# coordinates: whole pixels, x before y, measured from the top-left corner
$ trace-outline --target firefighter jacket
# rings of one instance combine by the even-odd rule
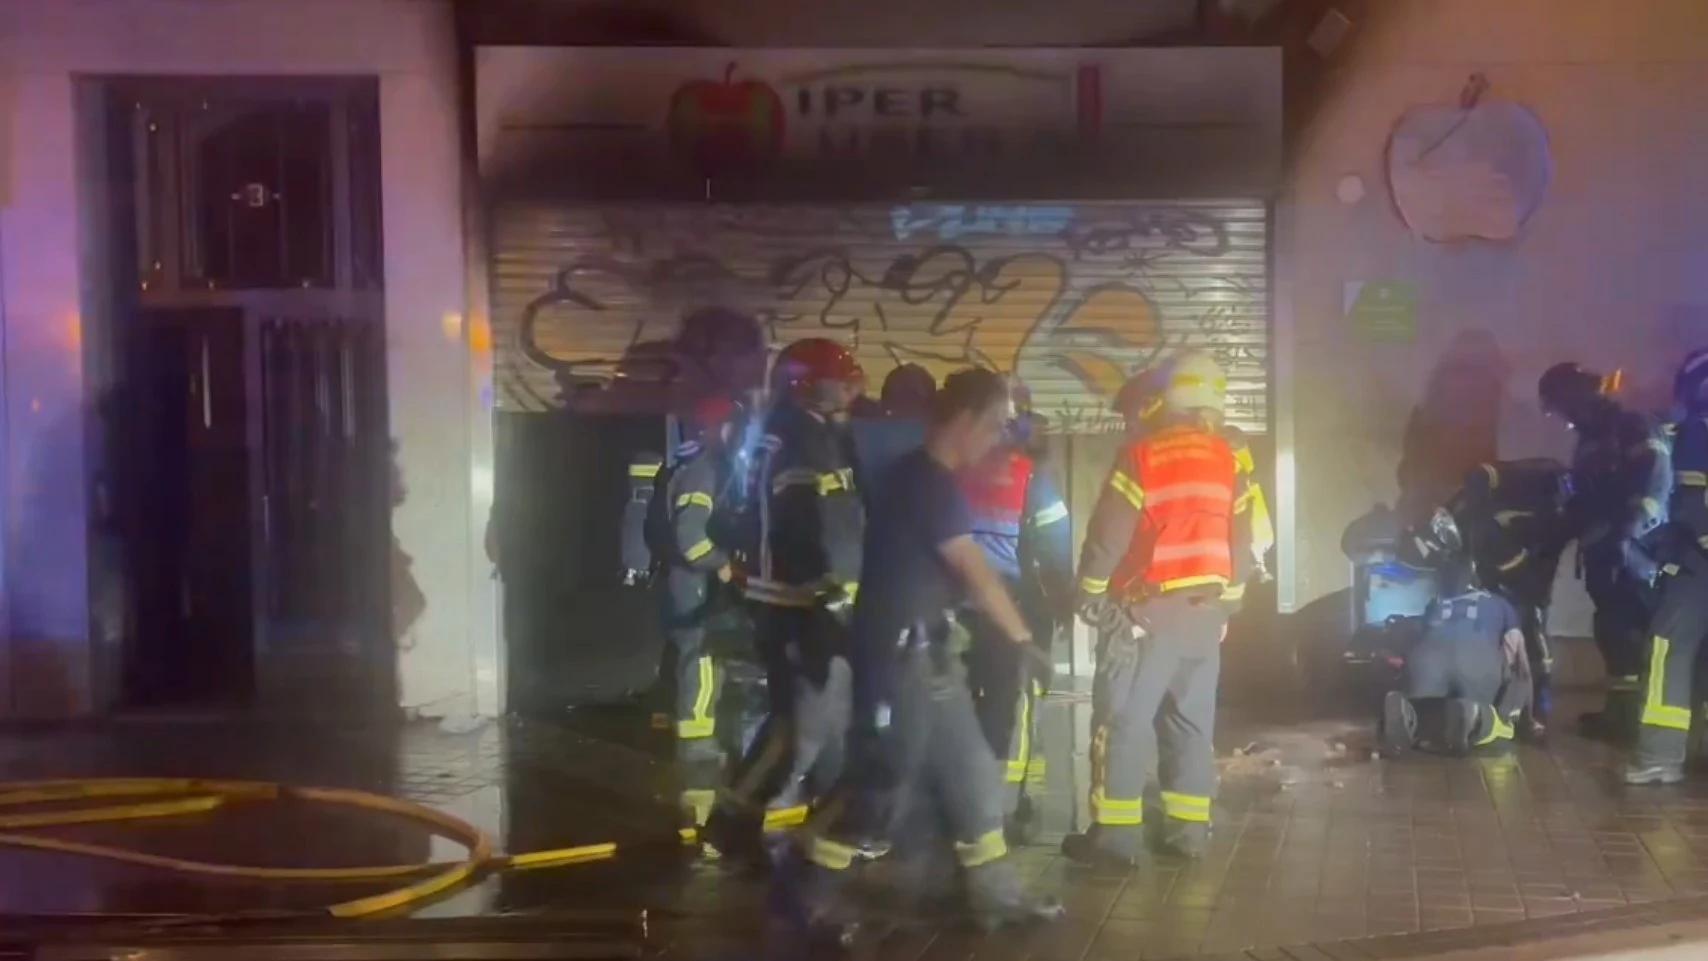
[[[1568,512],[1568,531],[1578,539],[1586,564],[1621,564],[1634,542],[1643,536],[1637,532],[1652,531],[1663,521],[1668,493],[1672,484],[1671,446],[1665,426],[1646,414],[1620,410],[1605,429],[1580,434],[1571,465],[1575,490]]]
[[[1105,595],[1120,603],[1134,603],[1153,595],[1187,591],[1219,598],[1235,581],[1234,522],[1239,470],[1232,447],[1225,437],[1190,424],[1169,426],[1133,441],[1121,452],[1093,511],[1081,555],[1079,588],[1083,595]]]
[[[1566,467],[1553,459],[1535,458],[1485,463],[1467,472],[1462,488],[1445,505],[1460,530],[1479,583],[1504,593],[1523,606],[1547,606],[1559,560],[1569,537],[1564,512],[1569,483]]]
[[[1667,515],[1675,536],[1668,556],[1661,558],[1667,563],[1680,565],[1690,563],[1700,567],[1708,558],[1708,417],[1697,413],[1667,427],[1664,435],[1668,441],[1673,471],[1673,485],[1668,500]]]
[[[1017,448],[999,448],[986,462],[962,474],[962,487],[971,510],[973,535],[995,573],[1014,581],[1033,581],[1049,597],[1064,603],[1071,598],[1072,542],[1069,510],[1047,472],[1041,471],[1033,458]]]
[[[649,535],[649,518],[654,492],[664,466],[663,459],[658,453],[648,451],[637,455],[627,467],[627,484],[628,496],[623,509],[620,525],[621,529],[620,560],[627,583],[637,583],[650,574],[654,562]]]
[[[1233,542],[1234,580],[1224,593],[1224,600],[1235,602],[1243,600],[1246,582],[1254,575],[1265,571],[1265,557],[1274,547],[1276,537],[1272,519],[1263,490],[1256,476],[1255,461],[1243,431],[1230,425],[1220,431],[1231,447],[1236,465],[1236,496],[1234,508]]]
[[[855,483],[852,444],[847,429],[790,403],[772,413],[752,464],[751,498],[744,527],[748,565],[745,589],[748,598],[761,603],[791,607],[812,607],[827,601],[849,601],[858,587],[865,519],[864,504]]]
[[[653,543],[655,556],[668,565],[699,573],[714,573],[731,561],[727,550],[716,543],[711,533],[711,522],[717,506],[717,499],[725,484],[726,462],[723,458],[705,450],[698,442],[691,441],[678,447],[676,464],[667,472],[655,501]]]

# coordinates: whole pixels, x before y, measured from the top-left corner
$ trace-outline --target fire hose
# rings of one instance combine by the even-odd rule
[[[300,912],[301,917],[351,919],[395,914],[495,872],[538,870],[608,860],[619,855],[619,845],[611,842],[513,854],[498,853],[491,838],[472,824],[421,804],[362,791],[248,781],[157,778],[110,778],[16,782],[0,785],[0,808],[122,800],[110,806],[49,810],[0,815],[0,846],[75,855],[206,877],[280,883],[348,883],[396,881],[400,886],[379,894],[338,902],[316,911]],[[206,814],[236,804],[294,801],[359,808],[415,822],[463,846],[467,853],[458,861],[330,868],[286,868],[215,863],[155,855],[112,846],[20,833],[32,829]],[[690,846],[698,841],[696,828],[683,828],[669,843]],[[290,918],[294,913],[266,912],[265,919]]]

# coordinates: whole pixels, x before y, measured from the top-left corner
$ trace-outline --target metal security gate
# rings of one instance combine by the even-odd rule
[[[320,688],[327,703],[353,704],[390,674],[390,591],[386,578],[393,477],[384,392],[385,359],[382,326],[361,320],[306,320],[270,316],[259,321],[257,335],[259,414],[260,576],[258,656],[261,682],[291,689],[295,698]],[[331,691],[343,682],[353,690]]]
[[[630,412],[660,411],[676,397],[752,380],[765,349],[805,336],[831,336],[856,349],[874,384],[901,363],[920,363],[939,376],[970,363],[1020,373],[1053,431],[1084,435],[1119,429],[1108,404],[1126,376],[1160,353],[1180,346],[1207,349],[1230,375],[1230,422],[1257,434],[1268,429],[1268,350],[1267,207],[1251,200],[1214,202],[963,205],[579,205],[517,202],[494,211],[492,266],[497,405],[504,411],[542,411],[563,407]]]

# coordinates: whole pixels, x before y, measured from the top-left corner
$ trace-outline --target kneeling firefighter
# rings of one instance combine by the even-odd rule
[[[1571,474],[1564,465],[1552,459],[1534,458],[1482,464],[1467,473],[1464,483],[1444,508],[1463,538],[1463,548],[1477,583],[1499,595],[1518,612],[1528,667],[1533,686],[1519,733],[1543,733],[1553,660],[1547,627],[1553,585],[1561,556],[1572,535],[1567,514],[1576,488]]]
[[[1637,581],[1654,585],[1657,593],[1655,613],[1649,628],[1649,662],[1635,756],[1623,775],[1627,784],[1675,783],[1683,779],[1693,707],[1703,693],[1695,690],[1695,675],[1702,659],[1704,635],[1708,633],[1708,348],[1689,354],[1674,378],[1674,418],[1657,436],[1665,450],[1673,479],[1660,511],[1627,527],[1622,533],[1628,570]]]
[[[846,659],[846,625],[858,589],[865,510],[856,484],[851,440],[847,433],[848,410],[864,383],[864,373],[851,352],[829,339],[811,338],[792,343],[777,358],[774,382],[778,397],[753,460],[740,538],[747,561],[743,589],[754,619],[755,639],[767,676],[768,714],[747,752],[736,765],[701,835],[721,854],[755,866],[767,863],[761,836],[766,825],[796,823],[805,816],[805,798],[829,786],[841,764],[849,701],[849,671]]]
[[[1478,566],[1452,512],[1440,507],[1423,527],[1401,539],[1401,562],[1436,573],[1439,588],[1425,615],[1423,634],[1408,651],[1402,687],[1385,694],[1381,738],[1384,753],[1393,758],[1417,747],[1452,755],[1506,753],[1513,749],[1517,720],[1531,701],[1533,686],[1521,615],[1513,604],[1478,581]]]
[[[1543,412],[1562,418],[1577,435],[1571,465],[1576,491],[1568,512],[1568,526],[1577,540],[1581,575],[1594,606],[1593,632],[1610,680],[1605,708],[1580,719],[1586,735],[1602,737],[1628,737],[1642,698],[1640,678],[1653,599],[1650,587],[1631,573],[1626,561],[1625,531],[1655,522],[1672,479],[1665,463],[1665,442],[1659,435],[1663,425],[1647,415],[1622,408],[1615,399],[1621,377],[1617,374],[1604,376],[1571,362],[1552,366],[1539,381],[1538,390]],[[1545,716],[1547,703],[1539,700],[1540,713]]]
[[[707,624],[732,576],[728,548],[715,542],[711,528],[719,496],[726,490],[730,471],[729,442],[734,431],[734,404],[725,397],[713,397],[698,405],[685,423],[690,436],[676,450],[674,464],[659,474],[658,492],[652,497],[648,520],[648,540],[652,556],[660,568],[660,605],[666,640],[659,676],[673,713],[654,717],[654,727],[674,729],[678,757],[688,761],[715,760],[719,755],[714,718],[723,670],[706,648]]]
[[[1222,641],[1229,617],[1223,594],[1250,574],[1254,556],[1235,549],[1235,515],[1240,471],[1232,445],[1219,432],[1227,382],[1217,364],[1204,354],[1188,353],[1169,360],[1161,418],[1120,453],[1094,509],[1080,558],[1079,613],[1100,634],[1092,738],[1091,831],[1064,839],[1062,853],[1077,861],[1132,864],[1142,843],[1147,773],[1156,760],[1165,824],[1159,840],[1165,852],[1199,856],[1206,846],[1217,777],[1212,744]]]
[[[1036,651],[1030,629],[974,539],[973,521],[956,473],[982,460],[1001,438],[1007,405],[1004,381],[989,370],[973,369],[951,374],[936,397],[925,444],[897,461],[876,493],[865,548],[869,569],[855,608],[851,639],[854,673],[854,725],[850,732],[850,765],[835,795],[816,813],[806,833],[797,869],[779,882],[779,896],[797,909],[812,932],[846,939],[861,921],[846,891],[858,862],[888,851],[895,824],[914,818],[913,805],[926,805],[953,844],[972,914],[987,925],[1059,916],[1060,906],[1028,895],[1009,856],[1002,825],[1001,768],[976,718],[963,660],[970,637],[955,612],[966,603],[978,609],[1017,651]]]
[[[973,535],[988,563],[1017,601],[1045,661],[1053,660],[1052,644],[1057,624],[1072,618],[1072,536],[1069,512],[1056,483],[1035,459],[1031,412],[1013,406],[1003,440],[988,456],[962,474],[963,491],[971,509]],[[966,665],[980,723],[997,757],[1005,760],[1007,838],[1011,844],[1031,843],[1039,826],[1028,795],[1027,780],[1042,773],[1044,763],[1037,758],[1037,707],[1047,685],[1034,680],[1033,658],[1023,657],[994,624],[974,609],[966,614],[973,641]]]

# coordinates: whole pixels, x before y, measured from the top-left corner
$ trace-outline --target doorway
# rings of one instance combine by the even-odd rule
[[[108,296],[98,332],[86,346],[104,392],[98,403],[96,555],[113,561],[93,574],[94,595],[119,599],[94,613],[100,635],[117,639],[97,669],[106,708],[119,711],[242,711],[293,717],[367,716],[396,710],[389,593],[391,453],[387,425],[380,230],[377,81],[370,79],[105,79],[84,107],[100,112],[101,209]]]

